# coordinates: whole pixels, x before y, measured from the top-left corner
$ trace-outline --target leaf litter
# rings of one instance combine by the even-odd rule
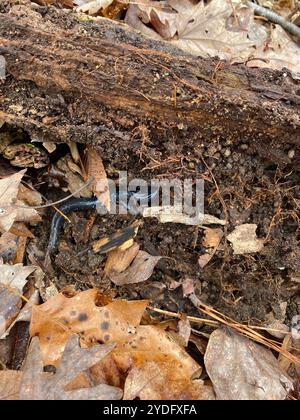
[[[148,304],[148,301],[130,301],[116,300],[104,306],[96,306],[98,291],[93,289],[83,292],[77,293],[74,297],[68,298],[61,294],[54,297],[38,307],[33,309],[30,330],[32,336],[39,335],[40,343],[44,364],[58,365],[62,352],[71,333],[81,333],[81,340],[84,345],[90,345],[96,342],[110,343],[115,342],[116,346],[111,354],[119,371],[126,375],[124,390],[124,399],[132,399],[138,397],[142,399],[200,399],[209,395],[213,398],[213,390],[205,386],[201,380],[191,380],[192,376],[202,368],[178,345],[172,340],[166,331],[155,325],[140,325],[141,319]],[[168,387],[163,386],[167,381]]]

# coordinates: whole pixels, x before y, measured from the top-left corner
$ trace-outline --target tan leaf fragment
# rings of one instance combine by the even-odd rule
[[[0,283],[9,287],[14,288],[21,294],[27,278],[36,268],[33,266],[24,266],[20,263],[13,265],[8,265],[4,264],[0,265]]]
[[[139,244],[135,243],[133,245],[125,250],[116,249],[109,252],[107,260],[105,265],[104,272],[108,275],[113,273],[117,273],[117,274],[121,273],[127,269],[137,255],[139,251]]]
[[[227,236],[227,240],[232,243],[233,250],[235,255],[241,254],[245,254],[259,252],[263,249],[264,245],[264,239],[258,239],[256,234],[257,224],[242,224],[244,225],[237,226],[232,233]]]
[[[56,144],[52,142],[43,142],[42,144],[45,149],[51,154],[52,153],[56,150]]]
[[[271,351],[228,329],[218,329],[213,332],[210,337],[206,353],[204,358],[206,369],[211,380],[218,399],[223,400],[282,400],[286,399],[288,393],[294,388],[291,380],[288,376],[281,368],[278,361]]]
[[[116,300],[104,306],[95,306],[100,297],[96,289],[78,293],[72,298],[65,297],[61,293],[33,310],[30,330],[32,335],[39,335],[44,364],[58,365],[63,349],[70,334],[80,332],[82,339],[82,344],[102,342],[107,343],[115,342],[116,346],[108,356],[91,369],[96,383],[104,378],[107,384],[116,384],[125,383],[124,399],[138,398],[165,399],[188,399],[192,398],[200,399],[204,392],[203,383],[197,383],[192,380],[193,375],[200,370],[200,366],[172,339],[171,335],[159,325],[140,325],[142,316],[149,302],[145,301],[132,301]],[[150,376],[148,372],[155,369]],[[210,396],[213,389],[209,388]]]
[[[110,273],[109,276],[110,279],[114,284],[119,285],[138,283],[148,280],[152,274],[155,266],[162,257],[160,256],[152,256],[144,251],[139,251],[137,255],[133,261],[131,265],[127,270],[123,272],[118,274],[114,273]]]

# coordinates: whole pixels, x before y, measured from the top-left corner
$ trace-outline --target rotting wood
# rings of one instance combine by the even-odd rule
[[[166,43],[150,40],[125,25],[105,19],[92,22],[70,11],[33,6],[28,1],[3,1],[0,7],[0,53],[5,57],[7,77],[0,87],[0,120],[22,128],[35,139],[57,142],[74,140],[95,145],[101,148],[116,147],[130,154],[135,142],[134,131],[142,125],[149,131],[151,141],[165,145],[166,151],[172,138],[182,139],[188,149],[192,150],[202,143],[226,138],[236,142],[248,140],[252,150],[259,152],[261,156],[277,163],[289,163],[288,151],[291,145],[300,146],[300,82],[287,71],[276,72],[263,69],[251,69],[242,64],[236,65],[221,63],[216,59],[207,60],[187,55]],[[297,152],[295,162],[299,162],[299,150],[296,146]]]

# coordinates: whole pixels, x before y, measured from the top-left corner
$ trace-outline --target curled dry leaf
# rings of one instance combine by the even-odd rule
[[[117,274],[121,273],[127,269],[137,255],[139,251],[139,246],[136,242],[131,246],[125,250],[116,249],[109,252],[107,260],[105,266],[104,271],[106,275],[110,275]]]
[[[224,330],[218,329],[211,334],[204,360],[208,374],[212,382],[218,399],[223,400],[284,400],[293,388],[292,381],[288,376],[281,368],[278,361],[274,356],[271,351],[233,332],[228,329]]]
[[[128,284],[139,283],[148,280],[152,274],[155,266],[162,257],[160,256],[152,256],[144,251],[139,251],[137,255],[133,261],[130,267],[125,271],[119,274],[111,273],[109,275],[110,280],[115,284],[119,286],[121,285]]]
[[[68,142],[68,144],[73,161],[77,164],[81,161],[80,156],[78,149],[77,143],[75,142]]]
[[[20,386],[20,400],[73,400],[77,399],[100,400],[115,400],[122,398],[122,392],[120,389],[103,384],[90,388],[88,388],[66,391],[65,388],[79,373],[87,369],[98,362],[108,354],[114,348],[114,344],[106,345],[97,345],[88,349],[80,349],[78,336],[72,335],[66,344],[60,365],[57,369],[54,375],[43,373],[43,366],[38,337],[33,337],[26,360],[24,371]]]
[[[92,176],[94,180],[91,186],[92,190],[101,203],[106,207],[109,212],[110,208],[110,195],[109,184],[103,162],[99,153],[93,148],[90,147],[85,150],[85,167],[88,180]]]
[[[234,254],[242,254],[253,253],[258,252],[262,250],[264,246],[264,240],[257,238],[256,234],[257,224],[242,224],[244,225],[237,226],[232,233],[227,236],[227,240],[232,243]]]
[[[132,4],[129,8],[127,14],[126,19],[127,23],[134,23],[136,28],[137,29],[141,28],[142,32],[146,32],[149,28],[144,26],[151,24],[155,29],[160,36],[164,39],[171,39],[175,35],[177,31],[176,20],[176,12],[170,7],[166,7],[164,2],[160,2],[148,0],[144,5],[142,1],[136,6]],[[141,20],[139,25],[138,19]]]
[[[32,222],[36,222],[42,220],[38,214],[34,209],[30,209],[18,208],[13,205],[23,205],[24,203],[17,198],[19,190],[20,183],[22,178],[26,171],[27,170],[23,170],[5,178],[0,179],[0,231],[9,231],[14,222],[15,221]]]
[[[164,329],[156,325],[140,325],[141,319],[147,305],[148,301],[115,301],[101,307],[96,305],[98,294],[97,290],[90,290],[79,293],[70,299],[61,294],[56,296],[37,308],[34,308],[31,323],[31,335],[39,335],[44,364],[58,364],[70,333],[80,332],[83,344],[100,342],[109,343],[115,342],[116,346],[108,357],[92,368],[96,377],[95,382],[104,375],[107,383],[125,383],[124,399],[140,398],[145,399],[187,399],[191,398],[200,399],[208,393],[213,397],[212,389],[204,387],[203,383],[191,380],[192,376],[201,368],[171,337]]]

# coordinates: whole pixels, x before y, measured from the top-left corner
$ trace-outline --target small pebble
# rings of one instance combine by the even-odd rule
[[[231,150],[227,148],[226,150],[225,148],[224,155],[225,157],[229,157],[231,154]]]
[[[293,149],[289,150],[288,155],[289,159],[293,159],[295,155],[295,151],[296,150]]]

